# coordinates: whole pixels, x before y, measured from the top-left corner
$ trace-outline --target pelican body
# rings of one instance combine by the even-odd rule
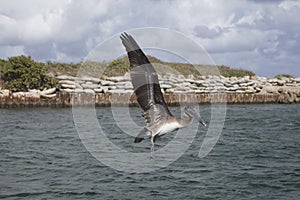
[[[135,138],[134,142],[137,143],[141,142],[146,137],[150,137],[152,146],[151,147],[152,153],[154,150],[154,144],[156,138],[183,127],[189,126],[193,121],[195,119],[204,126],[206,126],[205,122],[193,106],[186,106],[184,109],[184,114],[181,119],[177,118],[171,113],[166,104],[160,87],[157,74],[154,68],[148,59],[132,36],[124,32],[120,37],[123,44],[127,52],[130,64],[130,74],[132,83],[137,100],[138,103],[142,111],[142,115],[145,119],[146,125]]]

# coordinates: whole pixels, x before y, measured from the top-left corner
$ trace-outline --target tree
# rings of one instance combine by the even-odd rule
[[[36,62],[30,58],[32,57],[21,55],[23,56],[10,57],[6,63],[2,66],[2,70],[1,77],[4,82],[4,88],[15,92],[18,91],[28,91],[28,89],[41,89],[53,87],[57,84],[55,79],[46,76],[45,73],[47,69],[46,68],[45,64]]]

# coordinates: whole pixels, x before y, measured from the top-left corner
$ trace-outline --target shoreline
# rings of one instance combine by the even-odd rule
[[[242,77],[204,76],[195,78],[192,74],[187,78],[180,75],[168,74],[159,77],[162,92],[166,102],[170,106],[175,106],[181,103],[192,103],[206,104],[217,103],[240,104],[282,103],[300,103],[300,78],[269,78],[255,76],[251,77],[248,76]],[[113,105],[120,106],[138,106],[136,100],[130,78],[130,74],[126,72],[125,76],[107,77],[99,78],[83,76],[84,77],[75,77],[67,75],[62,75],[54,77],[59,81],[59,86],[55,88],[46,89],[42,91],[33,89],[26,92],[17,92],[13,93],[7,90],[0,90],[0,108],[44,107],[70,107],[74,105],[82,105],[109,106]]]
[[[26,97],[22,98],[15,96],[11,95],[4,97],[0,97],[0,109],[11,108],[29,108],[46,107],[59,108],[77,106],[93,106],[97,107],[120,106],[138,106],[134,94],[125,93],[117,93],[113,94],[111,93],[87,94],[81,94],[60,92],[56,94],[56,96],[52,98],[46,98]],[[275,94],[237,94],[233,93],[229,94],[223,93],[218,94],[164,94],[165,99],[166,103],[170,106],[178,106],[182,103],[216,104],[218,103],[237,104],[268,104],[289,103],[293,103],[291,102],[286,102],[284,98],[283,100],[281,95]],[[293,102],[294,103],[300,103],[300,102]]]

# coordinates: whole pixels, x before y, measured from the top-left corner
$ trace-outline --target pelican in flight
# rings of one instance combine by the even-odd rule
[[[142,111],[142,115],[145,119],[146,125],[135,138],[134,142],[137,143],[141,142],[146,137],[151,137],[151,154],[150,158],[153,158],[154,146],[156,138],[183,127],[189,126],[193,121],[195,119],[204,126],[206,126],[205,122],[193,106],[186,106],[184,109],[184,113],[182,119],[174,117],[168,108],[164,99],[159,83],[158,76],[154,68],[148,59],[132,36],[124,32],[120,37],[122,42],[126,49],[130,64],[130,74],[132,83],[137,100],[138,103]]]

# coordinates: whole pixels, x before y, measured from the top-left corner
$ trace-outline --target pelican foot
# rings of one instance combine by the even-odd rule
[[[154,158],[154,144],[155,143],[151,142],[151,146],[150,155],[150,160],[153,160]]]
[[[154,160],[154,156],[152,155],[150,155],[150,160]]]

